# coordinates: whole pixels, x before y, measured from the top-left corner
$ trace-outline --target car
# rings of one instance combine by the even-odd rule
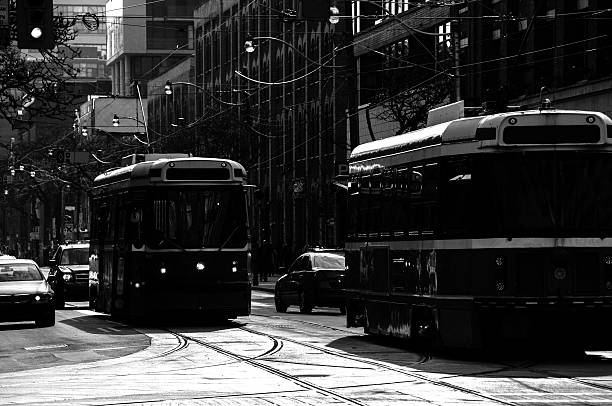
[[[23,259],[3,259],[0,263],[0,321],[21,321],[34,320],[36,325],[40,327],[49,327],[55,325],[55,299],[54,292],[38,266],[33,260]]]
[[[329,307],[338,307],[341,313],[345,314],[345,298],[342,290],[345,273],[345,261],[344,254],[338,251],[332,252],[324,250],[318,250],[302,254],[292,263],[287,272],[277,280],[274,291],[275,307],[278,312],[286,312],[289,306],[298,305],[301,313],[310,313],[314,307],[320,306]]]
[[[59,245],[49,261],[49,270],[48,279],[56,295],[56,308],[61,309],[65,307],[65,303],[67,299],[76,300],[87,300],[89,289],[89,243],[71,243]]]

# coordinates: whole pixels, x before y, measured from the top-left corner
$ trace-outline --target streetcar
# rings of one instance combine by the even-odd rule
[[[359,145],[350,154],[348,192],[349,222],[345,247],[347,268],[346,289],[348,326],[363,327],[366,333],[390,336],[452,349],[484,349],[502,345],[570,346],[577,349],[612,347],[612,120],[600,112],[544,108],[459,118],[396,136]]]
[[[90,193],[91,206],[93,211],[90,237],[90,273],[89,304],[92,309],[120,318],[146,318],[162,316],[195,315],[193,317],[230,319],[250,314],[251,292],[251,264],[249,223],[247,206],[248,192],[245,169],[241,164],[227,159],[180,157],[172,157],[140,162],[132,159],[133,164],[103,173],[96,177]]]

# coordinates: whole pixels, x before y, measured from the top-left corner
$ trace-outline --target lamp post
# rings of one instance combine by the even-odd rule
[[[220,104],[233,107],[244,106],[246,103],[239,102],[237,103],[223,100],[213,94],[205,88],[194,83],[183,81],[176,81],[174,82],[167,80],[164,87],[164,93],[168,96],[173,95],[174,91],[173,89],[175,85],[182,85],[191,87],[201,92]],[[195,118],[191,122],[187,122],[183,119],[180,127],[181,131],[195,127],[204,117],[204,108],[201,117]],[[194,131],[192,141],[197,154],[199,152],[199,142],[197,142],[197,135]],[[207,153],[207,144],[208,140],[206,136],[206,132],[204,132],[203,142],[204,146],[204,152]]]
[[[122,119],[132,120],[136,121],[137,124],[143,124],[145,129],[145,133],[147,140],[146,142],[142,140],[135,134],[133,134],[134,138],[142,144],[146,146],[148,151],[150,147],[150,145],[148,133],[148,129],[146,126],[146,122],[142,122],[136,118],[128,116],[118,116],[117,114],[113,114],[113,116],[112,123],[113,127],[119,127],[120,121]]]
[[[147,122],[147,118],[144,109],[143,101],[141,95],[139,84],[138,80],[134,80],[131,84],[136,88],[140,106],[143,117],[143,123],[145,131],[147,148],[148,150],[150,146],[150,140]],[[137,121],[139,120],[135,119],[133,119]]]

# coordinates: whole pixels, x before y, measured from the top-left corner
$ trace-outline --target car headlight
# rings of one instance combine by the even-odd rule
[[[45,302],[49,301],[52,297],[52,295],[48,293],[39,293],[41,294],[36,294],[34,297],[34,301],[37,302]]]
[[[69,282],[72,278],[73,277],[72,274],[68,273],[64,273],[63,276],[64,281]]]

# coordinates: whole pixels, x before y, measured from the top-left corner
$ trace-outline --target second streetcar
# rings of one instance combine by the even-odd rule
[[[245,168],[237,162],[225,159],[187,157],[141,162],[101,174],[95,179],[91,194],[92,215],[90,270],[90,307],[120,317],[156,317],[163,314],[196,313],[203,317],[233,318],[250,314],[251,298],[251,263],[246,176]]]

